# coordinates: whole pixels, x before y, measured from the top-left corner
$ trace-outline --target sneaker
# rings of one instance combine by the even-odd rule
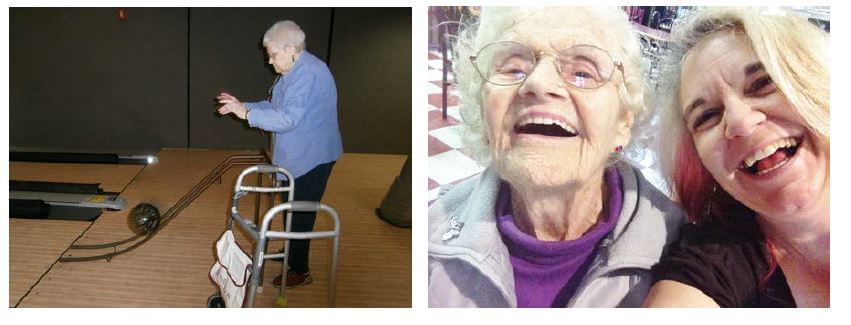
[[[302,286],[307,285],[313,282],[313,279],[309,271],[307,273],[301,274],[296,273],[291,270],[288,270],[287,275],[286,288],[294,288]],[[282,280],[282,276],[279,275],[273,279],[272,285],[277,288],[280,287]]]

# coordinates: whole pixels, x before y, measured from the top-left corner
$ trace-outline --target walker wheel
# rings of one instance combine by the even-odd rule
[[[287,296],[278,296],[275,302],[278,307],[286,308],[288,305],[288,301],[286,297]]]
[[[212,295],[208,298],[207,305],[208,308],[225,308],[226,306],[224,301],[221,296],[217,293]]]

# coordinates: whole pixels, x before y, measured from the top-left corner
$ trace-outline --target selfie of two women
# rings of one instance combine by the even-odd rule
[[[442,86],[442,102],[430,100],[429,130],[428,303],[430,307],[830,307],[830,178],[829,7],[792,8],[696,7],[569,7],[547,8],[499,7],[431,7],[430,14],[435,44],[430,49],[430,69],[441,70],[442,79],[429,79]],[[446,182],[455,166],[473,160],[478,168]]]

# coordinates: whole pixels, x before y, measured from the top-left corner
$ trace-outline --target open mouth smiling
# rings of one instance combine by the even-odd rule
[[[739,169],[751,175],[759,176],[764,175],[783,167],[790,162],[797,152],[800,144],[803,140],[803,137],[788,137],[779,140],[757,151],[744,159]]]
[[[574,127],[563,121],[547,117],[533,116],[524,118],[514,126],[514,132],[517,134],[526,134],[553,137],[574,137],[578,135],[578,133]]]

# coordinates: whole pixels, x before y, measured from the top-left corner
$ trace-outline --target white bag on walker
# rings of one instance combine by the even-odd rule
[[[252,264],[252,260],[238,245],[235,241],[231,230],[226,230],[216,244],[217,257],[217,261],[212,267],[210,275],[213,280],[219,287],[221,296],[228,308],[236,307],[237,308],[242,307],[246,292],[248,282],[250,279]]]

